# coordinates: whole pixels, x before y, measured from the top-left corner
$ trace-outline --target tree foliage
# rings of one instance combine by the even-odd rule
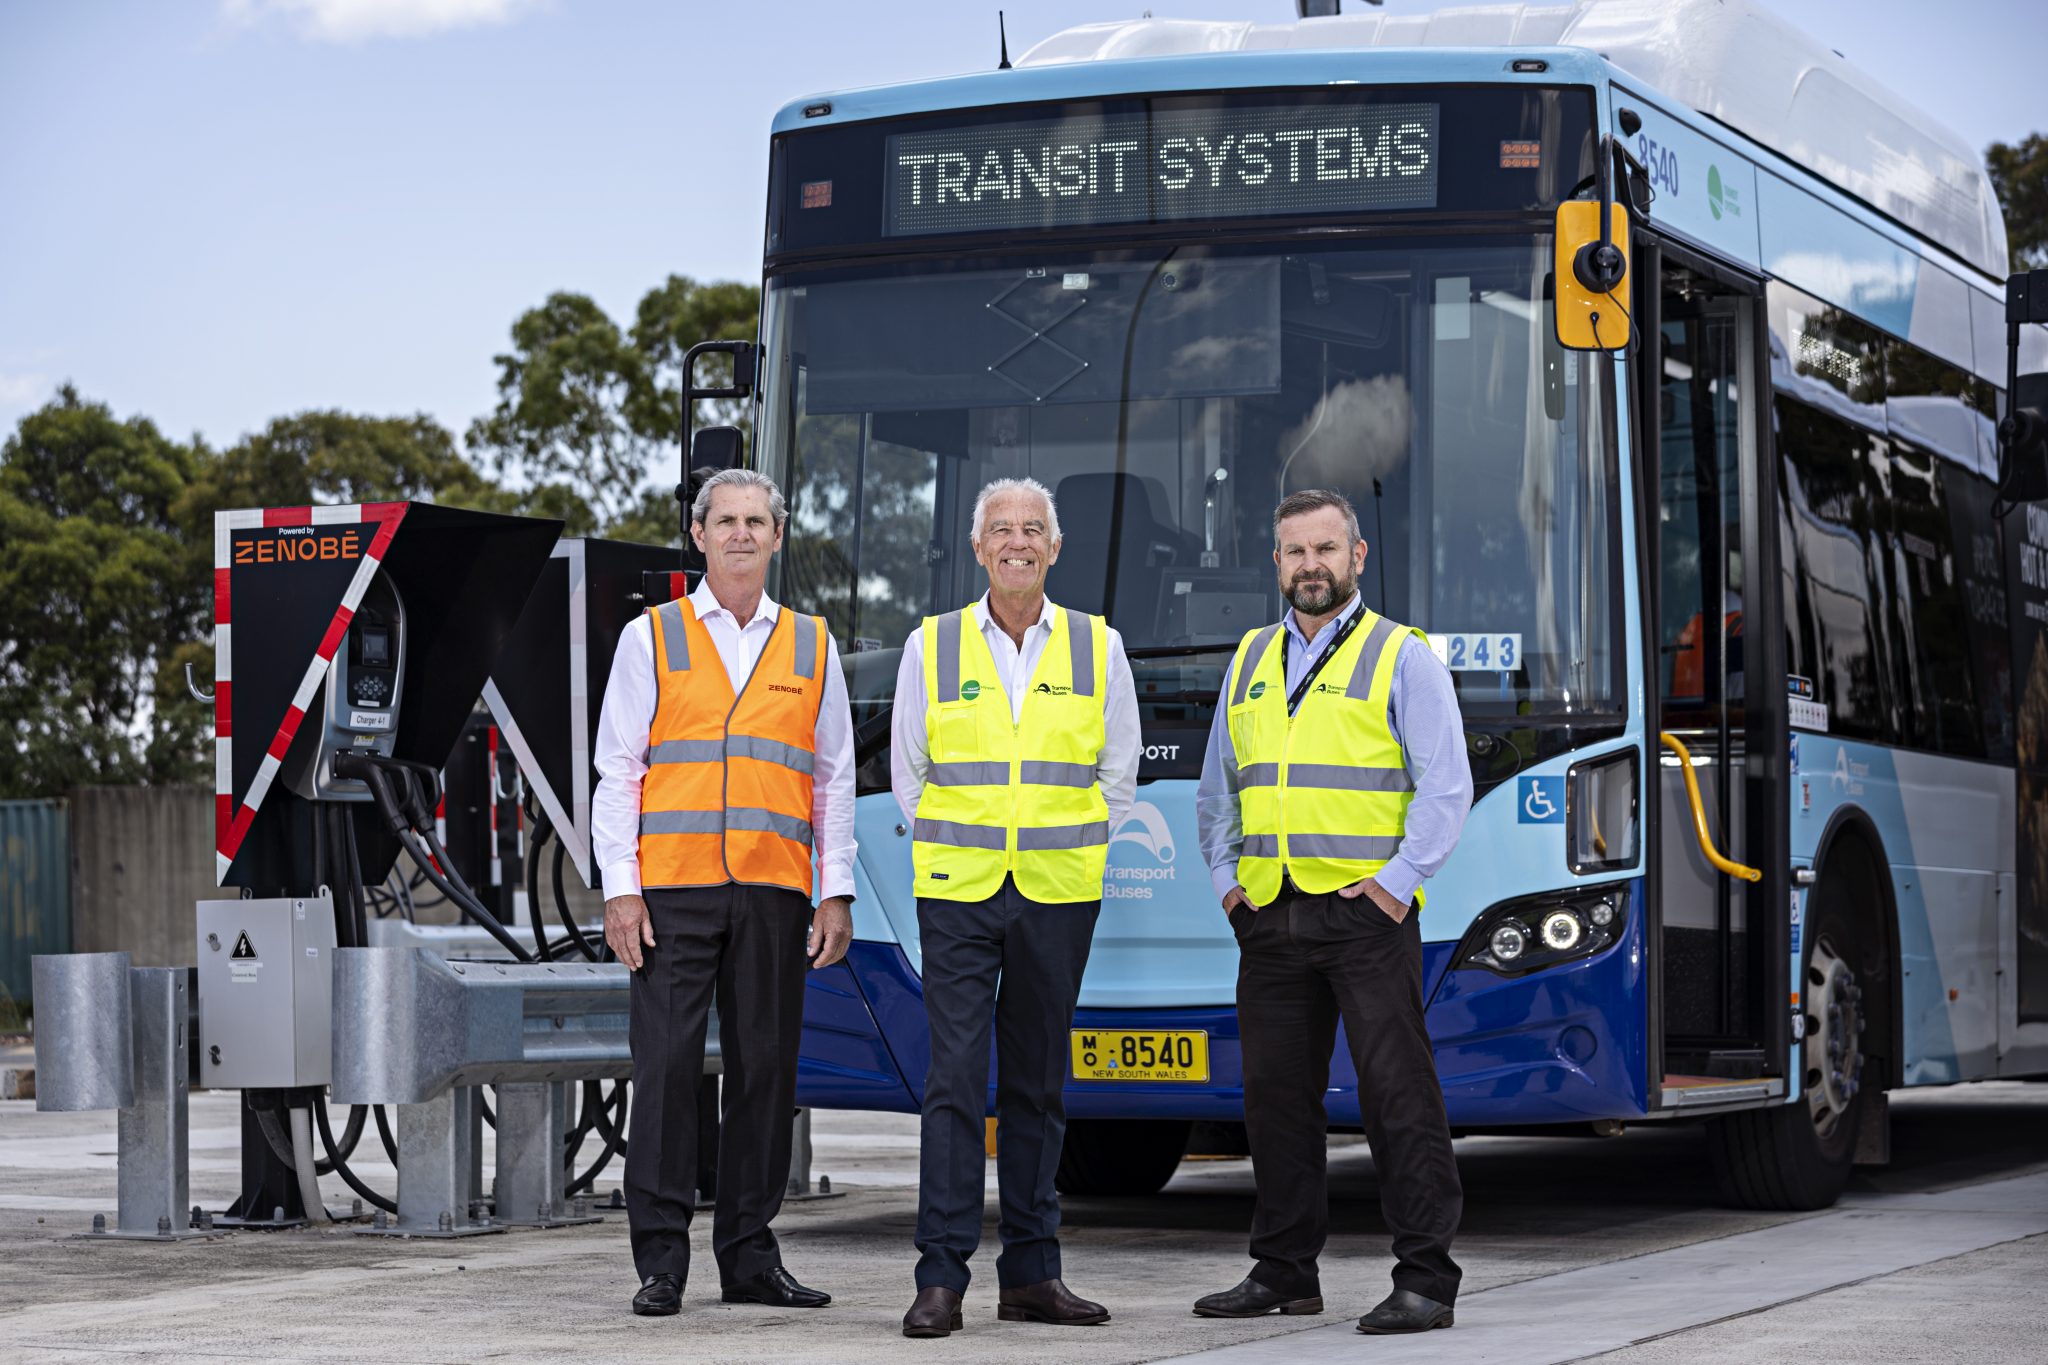
[[[681,469],[682,361],[690,346],[705,340],[754,337],[758,327],[759,288],[730,282],[705,284],[674,274],[642,298],[630,333],[621,329],[594,301],[580,294],[557,293],[513,322],[511,351],[497,357],[499,401],[492,414],[473,423],[467,435],[470,449],[488,456],[496,473],[533,484],[552,483],[585,502],[588,521],[604,534],[665,544],[679,539],[673,492]],[[722,404],[699,412],[698,422],[738,420],[739,404]],[[713,357],[700,369],[699,380],[715,385],[729,372],[722,357]]]
[[[2036,132],[2015,144],[1993,143],[1986,153],[1987,167],[2003,210],[2013,270],[2048,268],[2048,137]]]
[[[188,780],[200,774],[206,715],[185,693],[177,673],[182,648],[196,639],[210,604],[206,592],[211,545],[182,533],[177,514],[205,451],[165,439],[147,419],[117,420],[104,404],[87,402],[68,384],[50,404],[25,418],[0,450],[0,712],[15,742],[0,748],[0,795],[45,795],[80,785]]]

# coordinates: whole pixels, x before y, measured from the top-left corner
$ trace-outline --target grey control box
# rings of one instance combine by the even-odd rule
[[[327,1085],[331,1078],[332,993],[336,931],[332,897],[324,891],[315,897],[197,901],[198,965],[200,1032],[199,1085],[210,1088],[279,1088]]]

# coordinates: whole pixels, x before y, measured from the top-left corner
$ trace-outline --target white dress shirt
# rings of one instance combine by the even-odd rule
[[[1134,802],[1141,734],[1133,679],[1120,634],[1111,627],[1107,632],[1105,720],[1106,738],[1096,762],[1097,784],[1106,802],[1108,823],[1113,832]],[[922,628],[912,630],[902,654],[892,716],[891,788],[907,819],[913,819],[930,768]],[[1013,724],[1020,723],[1026,689],[1053,630],[1055,604],[1045,600],[1038,621],[1026,630],[1021,648],[989,614],[986,594],[968,609],[986,641],[1013,712]]]
[[[651,626],[644,613],[626,626],[615,655],[600,714],[594,753],[600,781],[592,800],[593,845],[606,898],[641,893],[637,854],[643,782],[658,694]],[[819,870],[818,899],[853,895],[854,762],[850,707],[834,640],[828,630],[822,703],[816,724],[811,825]],[[780,607],[764,594],[751,621],[742,623],[719,603],[705,583],[688,598],[717,650],[736,695],[743,689],[779,617]]]

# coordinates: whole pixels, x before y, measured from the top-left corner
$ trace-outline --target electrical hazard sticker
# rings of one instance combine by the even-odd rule
[[[254,960],[259,957],[246,930],[240,933],[230,956],[232,960]]]

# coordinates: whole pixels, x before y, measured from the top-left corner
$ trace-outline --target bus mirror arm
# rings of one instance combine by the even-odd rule
[[[2048,269],[2016,273],[2007,280],[2006,314],[2008,347],[2006,414],[1997,426],[2001,456],[2001,481],[1993,512],[2001,517],[2020,504],[2048,498],[2048,373],[2019,374],[2019,356],[2023,326],[2048,324]]]
[[[1606,294],[1621,283],[1626,273],[1626,259],[1614,242],[1613,224],[1614,196],[1613,153],[1619,146],[1610,134],[1602,140],[1602,152],[1595,162],[1598,186],[1600,233],[1597,242],[1590,242],[1580,247],[1573,261],[1573,272],[1581,285],[1593,294]]]

